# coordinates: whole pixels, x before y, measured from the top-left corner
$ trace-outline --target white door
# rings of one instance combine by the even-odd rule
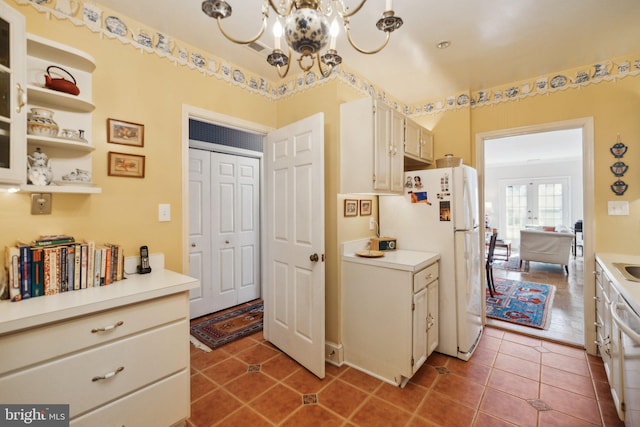
[[[260,175],[258,159],[194,149],[190,150],[190,275],[200,279],[201,287],[191,291],[191,317],[197,317],[247,302],[260,296],[260,264],[259,215]]]
[[[266,246],[264,288],[265,313],[264,322],[264,337],[321,379],[324,378],[325,308],[324,221],[324,115],[320,113],[275,131],[268,135],[265,148],[266,218]]]

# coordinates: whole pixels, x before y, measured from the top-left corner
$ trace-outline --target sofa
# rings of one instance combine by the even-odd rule
[[[562,265],[567,273],[572,244],[574,240],[574,234],[569,232],[546,231],[540,230],[525,229],[520,231],[520,267],[523,261],[527,262],[527,267],[529,261],[558,264]]]

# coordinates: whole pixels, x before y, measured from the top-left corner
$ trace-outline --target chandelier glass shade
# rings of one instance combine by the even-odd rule
[[[264,0],[262,7],[262,24],[256,36],[246,40],[240,40],[233,37],[223,29],[222,21],[232,15],[232,7],[224,0],[203,0],[202,9],[207,16],[216,19],[220,32],[229,40],[238,44],[250,44],[258,40],[265,33],[270,9],[278,15],[273,29],[274,39],[274,48],[267,58],[267,62],[276,68],[280,77],[284,78],[288,73],[293,52],[300,54],[297,61],[302,71],[307,72],[316,64],[322,75],[326,75],[343,61],[336,49],[336,40],[339,30],[338,18],[342,21],[347,39],[353,48],[364,54],[374,54],[382,50],[388,43],[391,33],[402,26],[403,22],[401,18],[397,17],[392,9],[392,0],[386,0],[385,11],[376,24],[377,29],[385,33],[385,39],[380,46],[372,50],[366,50],[357,45],[351,36],[349,19],[359,12],[367,0],[361,0],[357,6],[351,9],[344,4],[344,0]],[[281,40],[283,36],[288,48],[288,54],[281,49]],[[284,28],[281,23],[280,19],[284,20]],[[333,17],[332,24],[328,22]]]

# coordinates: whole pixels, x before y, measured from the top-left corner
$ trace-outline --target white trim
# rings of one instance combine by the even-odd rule
[[[583,183],[583,227],[584,235],[589,237],[584,241],[584,268],[583,272],[584,288],[584,346],[589,354],[596,354],[597,350],[595,343],[595,328],[591,328],[595,320],[595,303],[593,299],[595,295],[595,279],[592,273],[595,268],[595,230],[594,219],[595,215],[594,194],[594,121],[593,116],[568,120],[479,133],[475,135],[476,155],[476,168],[478,172],[478,188],[480,200],[481,217],[484,217],[484,171],[485,167],[484,150],[485,140],[504,137],[559,130],[574,129],[582,129],[582,161]]]

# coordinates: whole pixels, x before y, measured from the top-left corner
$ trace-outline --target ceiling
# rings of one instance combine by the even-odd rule
[[[582,160],[582,129],[568,129],[563,130],[533,133],[485,140],[484,151],[485,167],[514,166],[558,162],[575,161]]]
[[[377,55],[363,55],[349,46],[342,30],[336,45],[345,65],[402,102],[412,104],[440,99],[468,90],[472,92],[565,70],[588,65],[627,54],[640,53],[640,0],[468,0],[446,1],[422,0],[394,0],[393,9],[404,21],[403,27],[393,33],[388,46]],[[229,42],[220,35],[215,21],[201,11],[201,0],[172,1],[164,0],[97,0],[100,4],[162,32],[273,81],[278,80],[275,70],[266,63],[265,57],[243,46]],[[224,21],[226,31],[237,38],[251,38],[258,32],[262,0],[226,0],[233,8],[233,15]],[[369,0],[351,22],[352,36],[364,49],[373,49],[381,43],[384,35],[374,27],[384,8],[384,0]],[[269,28],[259,41],[272,48],[273,41]],[[440,51],[435,45],[444,40],[450,41],[450,47]],[[358,0],[345,0],[347,5],[354,7]],[[270,23],[275,19],[275,13],[270,11]]]

